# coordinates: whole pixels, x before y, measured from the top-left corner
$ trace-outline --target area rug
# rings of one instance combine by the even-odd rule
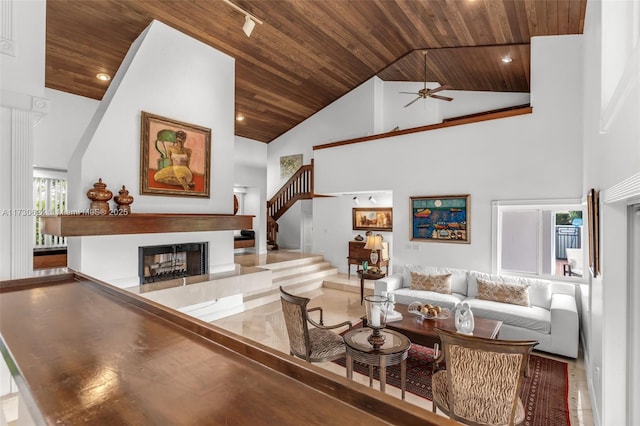
[[[565,426],[570,425],[570,416],[568,404],[568,363],[536,355],[530,355],[530,377],[525,378],[523,384],[522,399],[525,410],[525,420],[523,424],[529,426]],[[416,344],[412,344],[409,351],[407,361],[407,368],[406,391],[424,398],[431,400],[432,396],[431,383],[433,350]],[[400,365],[387,367],[386,383],[391,386],[400,387]],[[368,376],[368,366],[354,361],[354,371]],[[379,368],[374,367],[374,378],[379,381]],[[345,359],[334,361],[340,365],[345,366]]]

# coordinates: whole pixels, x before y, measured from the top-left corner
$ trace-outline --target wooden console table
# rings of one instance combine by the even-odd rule
[[[351,265],[361,265],[363,261],[370,261],[371,250],[364,249],[365,241],[349,241],[349,253],[347,258],[348,264],[348,276],[350,276],[350,269]],[[383,249],[380,250],[378,262],[374,265],[369,265],[380,268],[384,266],[387,270],[389,263],[389,247],[388,242],[382,241]]]

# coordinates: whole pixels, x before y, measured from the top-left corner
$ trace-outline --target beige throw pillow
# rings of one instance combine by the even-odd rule
[[[493,282],[477,278],[477,287],[478,291],[477,298],[480,299],[525,306],[529,307],[530,306],[528,286]]]
[[[430,275],[411,272],[411,284],[410,286],[412,290],[423,290],[432,291],[445,294],[451,294],[451,274],[439,275]]]

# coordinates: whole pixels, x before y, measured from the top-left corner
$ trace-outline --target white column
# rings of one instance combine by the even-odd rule
[[[13,0],[3,0],[0,4],[0,53],[16,57],[15,50],[14,21]]]
[[[33,174],[32,170],[33,158],[33,126],[34,118],[32,112],[12,108],[11,115],[11,205],[10,209],[11,233],[11,278],[20,278],[30,276],[33,270],[33,247],[34,229],[33,202]]]

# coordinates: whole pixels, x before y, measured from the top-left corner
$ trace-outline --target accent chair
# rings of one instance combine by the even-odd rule
[[[452,419],[465,424],[474,425],[516,425],[523,422],[525,413],[521,399],[522,384],[528,364],[529,355],[538,342],[534,340],[507,340],[487,339],[465,335],[441,329],[436,329],[441,341],[446,369],[434,373],[432,378],[433,404],[433,413],[438,408]]]
[[[283,290],[281,285],[280,290],[282,309],[289,338],[290,354],[310,362],[326,362],[342,358],[346,356],[344,337],[330,330],[347,326],[350,330],[352,326],[351,321],[346,321],[330,326],[324,326],[322,307],[307,309],[307,305],[311,299],[290,294]],[[319,310],[319,322],[314,321],[308,314]]]

